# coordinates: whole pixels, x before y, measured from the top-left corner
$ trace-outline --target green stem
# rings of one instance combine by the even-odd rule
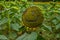
[[[10,17],[8,13],[8,20],[9,32],[10,34]]]
[[[8,32],[10,36],[11,30],[10,23],[11,25],[10,14],[9,15],[10,11],[9,9],[7,14],[8,16]],[[10,2],[9,5],[10,7]]]

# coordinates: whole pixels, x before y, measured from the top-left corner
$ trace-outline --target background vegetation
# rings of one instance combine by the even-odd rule
[[[13,1],[15,2],[11,1],[6,2],[4,1],[0,1],[0,39],[2,40],[6,40],[4,39],[9,40],[60,40],[60,3],[52,2],[44,3],[40,2],[42,3],[36,3],[24,1],[19,2],[17,1]],[[38,27],[40,28],[38,29],[37,30],[32,32],[28,27],[24,27],[24,26],[22,22],[22,15],[25,10],[29,7],[31,6],[34,5],[40,8],[42,11],[44,17],[44,21],[42,25],[43,26]]]

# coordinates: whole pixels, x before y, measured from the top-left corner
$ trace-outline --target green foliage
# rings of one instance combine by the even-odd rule
[[[0,39],[2,40],[6,39],[4,40],[8,40],[8,38],[6,36],[2,35],[0,35]]]
[[[49,4],[43,4],[42,2],[41,4],[36,4],[36,5],[31,2],[31,3],[28,3],[28,2],[12,2],[11,0],[10,2],[2,2],[2,1],[0,1],[1,4],[4,5],[4,10],[2,10],[0,11],[0,38],[1,40],[7,39],[8,40],[9,39],[9,40],[60,40],[60,4],[57,4],[53,2],[53,3],[49,3]],[[42,12],[44,17],[44,21],[42,25],[40,28],[39,28],[34,32],[31,31],[31,33],[28,33],[27,27],[24,27],[23,23],[22,23],[22,15],[24,11],[25,11],[28,7],[32,6],[32,4],[42,9]],[[53,3],[54,3],[54,4]],[[54,5],[54,6],[53,6]]]
[[[16,39],[17,40],[36,40],[37,34],[36,32],[32,32],[31,34],[24,33],[24,34]]]

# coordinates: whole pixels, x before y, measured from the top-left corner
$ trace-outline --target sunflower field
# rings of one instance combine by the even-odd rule
[[[60,2],[51,2],[53,1],[49,2],[27,2],[27,0],[21,0],[23,1],[18,0],[17,2],[17,0],[13,1],[15,0],[10,1],[6,0],[1,0],[0,3],[0,40],[60,40]],[[31,28],[27,26],[26,27],[22,21],[24,21],[22,19],[22,15],[23,15],[25,10],[30,7],[32,6],[35,6],[39,8],[39,10],[40,8],[43,15],[44,19],[42,18],[39,20],[43,19],[43,21],[41,25],[39,25],[39,27],[32,28],[31,26]],[[35,23],[34,25],[36,25]],[[30,9],[29,8],[29,10],[30,10]],[[35,11],[34,10],[34,12],[35,12]],[[29,12],[28,11],[28,13],[29,13]],[[27,15],[27,17],[28,17],[28,16]],[[36,18],[36,20],[37,20],[37,19]]]

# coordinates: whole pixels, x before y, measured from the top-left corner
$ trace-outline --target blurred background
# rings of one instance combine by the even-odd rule
[[[60,40],[60,0],[0,0],[0,40]],[[25,10],[30,7],[33,6],[33,5],[39,7],[42,10],[42,13],[44,17],[44,20],[43,22],[42,25],[39,26],[38,29],[37,28],[33,28],[33,30],[32,30],[32,28],[26,27],[23,25],[23,23],[22,23],[22,16]],[[33,30],[35,30],[33,31]]]

